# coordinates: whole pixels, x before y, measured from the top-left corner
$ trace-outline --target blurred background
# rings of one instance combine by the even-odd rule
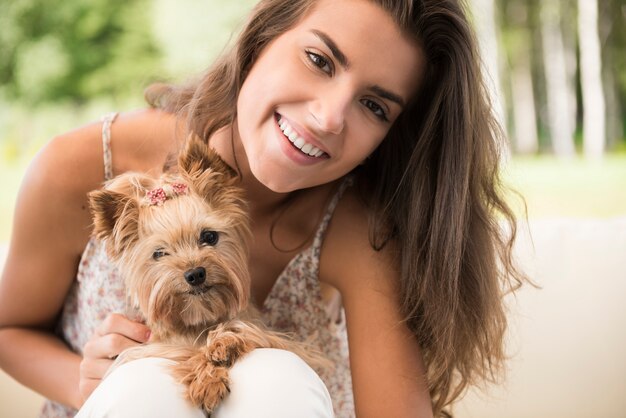
[[[484,66],[497,114],[509,137],[509,155],[504,168],[504,180],[525,197],[529,221],[520,223],[520,238],[515,251],[523,267],[542,289],[527,287],[510,299],[511,327],[509,342],[512,359],[506,384],[471,392],[455,411],[458,417],[626,417],[626,306],[620,299],[626,292],[626,128],[626,0],[467,0],[483,53]],[[51,137],[96,119],[109,112],[129,110],[143,106],[142,90],[152,81],[180,82],[201,72],[225,46],[242,23],[254,0],[0,0],[0,231],[0,266],[10,237],[13,208],[21,179],[31,158]],[[0,417],[34,417],[42,400],[0,372]],[[511,193],[511,203],[522,217],[525,206]]]

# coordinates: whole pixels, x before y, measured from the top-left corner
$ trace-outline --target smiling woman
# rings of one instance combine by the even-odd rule
[[[114,385],[100,382],[113,361],[124,349],[148,342],[151,330],[121,313],[133,311],[123,296],[123,282],[102,241],[90,236],[92,221],[86,210],[86,194],[114,175],[133,170],[158,175],[189,135],[198,136],[232,168],[248,203],[253,239],[250,245],[251,298],[268,326],[310,343],[334,363],[334,371],[318,370],[319,377],[298,366],[295,376],[282,366],[294,355],[254,356],[240,367],[241,382],[256,382],[257,359],[279,374],[283,384],[260,382],[267,391],[262,397],[242,396],[237,384],[223,402],[270,416],[328,416],[328,393],[336,417],[425,417],[446,415],[445,410],[469,384],[496,377],[504,362],[503,337],[507,322],[501,296],[523,279],[511,263],[511,243],[516,231],[513,214],[500,195],[498,168],[502,140],[484,89],[473,34],[458,0],[261,0],[234,45],[197,81],[182,86],[152,85],[145,94],[152,109],[118,115],[55,138],[35,159],[25,179],[16,212],[15,232],[0,288],[0,365],[19,380],[50,398],[43,416],[71,416],[86,402],[102,413],[120,417],[142,408],[141,377],[130,368],[114,381],[137,382],[119,391],[109,391]],[[149,379],[167,394],[151,400],[150,408],[162,411],[181,403],[178,388],[153,362],[144,363],[164,379]],[[512,236],[503,236],[498,221],[503,216],[511,225]],[[296,402],[282,388],[286,386],[311,402]],[[31,240],[45,230],[49,240]]]
[[[416,92],[425,63],[418,44],[401,31],[389,14],[373,3],[358,2],[358,12],[355,17],[355,2],[320,1],[312,12],[304,17],[300,22],[272,41],[260,53],[242,85],[236,106],[240,114],[255,116],[237,119],[237,131],[254,177],[276,192],[287,192],[330,182],[345,175],[372,153],[384,139],[386,133],[403,109],[400,103],[408,101]],[[277,120],[282,120],[307,148],[293,147],[280,132]],[[322,149],[328,158],[311,158],[308,154],[312,148]]]

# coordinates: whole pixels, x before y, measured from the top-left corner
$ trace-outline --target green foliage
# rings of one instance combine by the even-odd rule
[[[242,27],[248,12],[258,0],[153,0],[154,14],[153,19],[154,35],[158,43],[162,47],[164,55],[165,76],[177,79],[185,79],[204,71],[223,50],[229,42],[233,40],[233,34]]]
[[[160,70],[160,53],[151,34],[149,0],[3,0],[0,4],[0,85],[7,99],[18,99],[31,103],[38,103],[63,99],[81,102],[95,96],[104,95],[122,97],[138,93]]]

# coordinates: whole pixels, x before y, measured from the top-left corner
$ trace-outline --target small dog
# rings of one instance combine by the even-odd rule
[[[236,360],[256,348],[280,348],[295,352],[311,365],[324,367],[324,360],[304,344],[289,340],[286,336],[266,329],[249,303],[250,279],[248,268],[248,242],[251,236],[243,191],[237,187],[235,173],[219,156],[197,137],[191,135],[178,160],[178,173],[163,175],[157,179],[138,173],[123,174],[108,182],[103,189],[91,192],[88,197],[94,221],[94,235],[106,242],[107,251],[122,273],[130,303],[139,310],[152,332],[151,343],[127,350],[116,361],[115,366],[143,357],[160,357],[174,360],[173,376],[188,387],[187,398],[210,414],[229,391],[228,370]]]

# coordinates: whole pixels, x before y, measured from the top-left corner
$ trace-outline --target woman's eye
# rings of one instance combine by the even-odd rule
[[[169,254],[165,252],[164,249],[158,249],[153,252],[152,257],[155,260],[157,260]]]
[[[326,58],[321,55],[308,51],[307,50],[307,55],[312,64],[326,73],[331,74],[333,70],[332,65]]]
[[[385,111],[382,106],[381,106],[377,103],[371,100],[363,99],[363,103],[375,116],[384,121],[388,121],[387,113]]]
[[[216,245],[219,239],[219,234],[217,231],[209,230],[202,230],[199,241],[201,245],[207,245],[212,246]]]

